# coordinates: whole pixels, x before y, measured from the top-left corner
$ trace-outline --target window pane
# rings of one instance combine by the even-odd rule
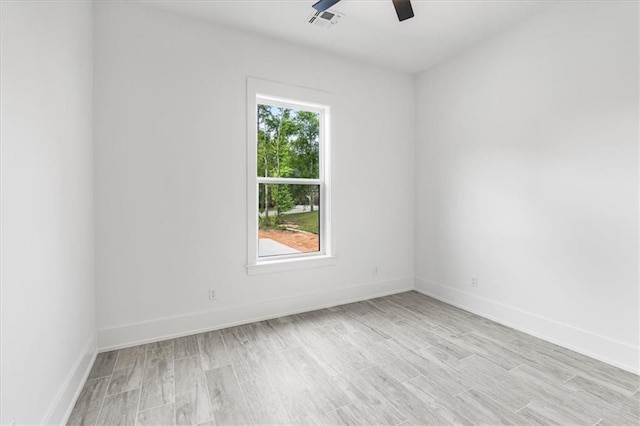
[[[319,179],[319,113],[273,106],[258,103],[257,177],[286,177]]]
[[[258,206],[259,230],[258,253],[259,257],[266,257],[290,254],[320,252],[320,194],[318,185],[268,184],[259,184],[259,201]]]

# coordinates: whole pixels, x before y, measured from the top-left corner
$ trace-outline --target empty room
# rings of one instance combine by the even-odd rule
[[[640,54],[640,5],[637,1],[495,0],[44,0],[0,0],[0,140],[1,154],[0,424],[11,425],[635,425],[640,425]]]

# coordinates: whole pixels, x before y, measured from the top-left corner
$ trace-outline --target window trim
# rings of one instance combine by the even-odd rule
[[[250,275],[259,273],[278,272],[295,269],[331,265],[337,263],[335,237],[332,226],[331,191],[331,145],[332,137],[331,114],[333,99],[332,94],[317,90],[252,78],[247,78],[247,260],[247,271]],[[264,101],[270,105],[299,109],[320,113],[319,175],[317,179],[279,178],[257,177],[257,104]],[[320,186],[320,251],[316,252],[274,256],[267,259],[259,257],[258,246],[258,188],[260,183],[314,184]]]

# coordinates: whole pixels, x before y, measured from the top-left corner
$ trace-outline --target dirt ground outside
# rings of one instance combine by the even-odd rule
[[[319,236],[315,234],[307,232],[301,232],[281,230],[271,229],[259,229],[259,238],[267,238],[275,241],[302,252],[310,252],[319,251]]]

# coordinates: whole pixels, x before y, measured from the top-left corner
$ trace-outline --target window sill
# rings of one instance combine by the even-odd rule
[[[268,261],[261,261],[254,264],[247,265],[247,275],[253,275],[281,272],[293,270],[329,266],[337,264],[337,256],[323,255],[320,256],[284,259]]]

